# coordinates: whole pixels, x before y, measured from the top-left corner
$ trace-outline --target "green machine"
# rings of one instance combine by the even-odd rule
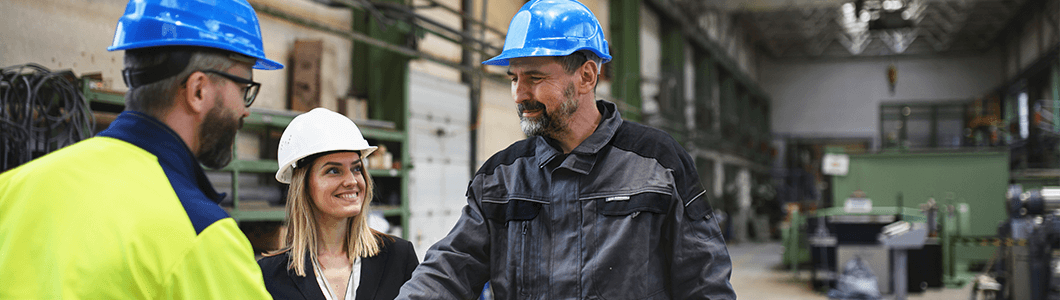
[[[935,223],[928,225],[937,230],[932,238],[941,246],[943,282],[950,286],[961,285],[971,279],[975,267],[987,263],[994,253],[998,225],[1006,219],[1005,195],[1009,180],[1009,155],[1007,151],[975,151],[919,152],[901,151],[848,155],[846,175],[832,175],[832,207],[820,210],[808,216],[794,216],[790,228],[784,232],[785,246],[784,261],[794,266],[810,259],[811,248],[814,243],[813,228],[807,228],[807,219],[817,217],[829,219],[872,216],[893,216],[909,221]],[[861,207],[870,201],[868,210],[853,212],[849,210],[848,198],[854,198]],[[929,201],[936,203],[937,217],[928,217],[921,211]],[[842,224],[830,224],[834,226],[851,226]]]
[[[941,234],[954,235],[943,240],[944,269],[964,273],[972,263],[985,263],[993,254],[995,248],[955,242],[974,237],[996,237],[999,223],[1007,219],[1005,200],[1009,177],[1009,155],[1007,151],[999,152],[897,152],[855,155],[849,155],[849,167],[847,176],[832,176],[834,206],[841,207],[856,190],[863,191],[873,202],[873,206],[899,206],[911,208],[918,208],[929,199],[934,199],[941,206],[940,219]],[[944,258],[953,253],[952,259]]]

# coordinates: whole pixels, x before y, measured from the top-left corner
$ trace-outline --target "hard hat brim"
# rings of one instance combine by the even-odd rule
[[[507,66],[509,65],[509,59],[513,58],[526,57],[560,56],[566,56],[578,50],[563,51],[551,49],[539,48],[522,48],[520,49],[509,49],[503,52],[499,55],[481,63],[486,65]]]
[[[539,48],[532,48],[512,49],[508,50],[497,56],[483,62],[481,64],[499,66],[507,66],[510,64],[509,60],[513,58],[528,57],[559,56],[566,56],[578,51],[585,50],[592,51],[602,59],[601,64],[609,62],[612,58],[610,55],[599,53],[588,47],[585,47],[567,51],[563,51]]]
[[[359,152],[361,157],[359,158],[363,161],[372,153],[379,148],[376,146],[369,146],[368,148],[362,149],[337,149],[321,152],[308,153],[295,158],[281,167],[275,175],[276,180],[285,184],[290,184],[293,171],[297,162],[307,157],[321,153],[328,152],[341,152],[346,151],[355,152]]]
[[[226,44],[205,42],[201,40],[179,39],[169,39],[171,40],[129,43],[117,47],[113,46],[107,48],[108,51],[114,51],[154,47],[171,46],[180,46],[205,47],[218,49],[237,53],[251,57],[255,59],[254,69],[265,70],[274,70],[283,69],[284,65],[280,63],[262,56],[255,55],[234,49]]]

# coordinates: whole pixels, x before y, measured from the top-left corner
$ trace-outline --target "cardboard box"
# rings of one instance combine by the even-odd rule
[[[323,54],[323,40],[296,40],[294,44],[294,49],[292,53],[292,61],[289,66],[291,70],[291,81],[289,103],[289,109],[296,111],[305,112],[317,107],[321,107],[321,62]]]
[[[338,98],[338,110],[337,112],[348,117],[353,120],[368,120],[368,111],[367,100],[353,97]],[[361,127],[361,124],[357,125]]]

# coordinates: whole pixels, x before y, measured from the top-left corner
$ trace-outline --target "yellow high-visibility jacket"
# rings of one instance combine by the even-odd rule
[[[124,111],[108,128],[97,136],[58,150],[0,175],[0,299],[271,299],[264,286],[261,272],[248,241],[235,222],[217,203],[224,197],[214,190],[196,159],[176,133],[163,123],[142,113]]]

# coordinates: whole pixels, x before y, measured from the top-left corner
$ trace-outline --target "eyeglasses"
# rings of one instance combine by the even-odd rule
[[[250,107],[254,101],[259,90],[261,84],[248,79],[236,76],[231,74],[216,70],[210,69],[202,70],[202,72],[215,74],[221,76],[238,84],[243,84],[247,86],[244,89],[244,103],[246,107]]]

